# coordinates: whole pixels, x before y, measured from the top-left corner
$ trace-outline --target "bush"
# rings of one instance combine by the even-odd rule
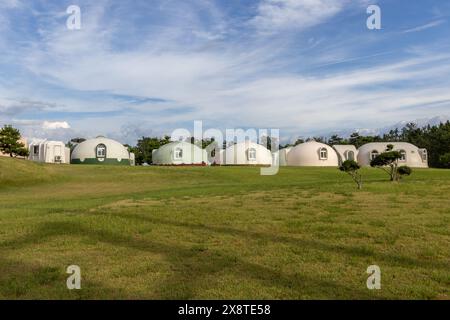
[[[411,175],[412,173],[412,169],[410,167],[406,166],[402,166],[398,167],[397,171],[398,177],[407,176]]]

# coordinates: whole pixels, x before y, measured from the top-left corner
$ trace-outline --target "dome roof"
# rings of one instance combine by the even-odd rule
[[[221,150],[220,154],[216,154],[216,163],[224,164],[245,165],[251,164],[252,165],[272,165],[272,154],[267,148],[262,145],[249,141],[244,141],[232,145],[228,147],[224,150]]]
[[[363,166],[369,166],[372,158],[372,154],[377,153],[381,153],[385,152],[388,145],[393,145],[393,150],[397,151],[401,151],[404,155],[405,159],[399,161],[399,165],[407,165],[411,167],[425,168],[428,167],[428,157],[426,149],[420,149],[416,146],[410,143],[404,142],[376,142],[374,143],[368,143],[362,146],[358,150],[358,163]]]
[[[338,157],[336,151],[328,145],[314,141],[310,141],[305,143],[300,144],[294,147],[288,152],[287,159],[287,164],[290,166],[338,166]]]
[[[206,151],[194,144],[188,142],[182,141],[174,141],[176,142],[171,142],[162,146],[158,149],[153,151],[152,158],[152,164],[201,164],[207,161]]]
[[[87,140],[77,145],[74,149],[71,156],[71,160],[76,162],[78,161],[83,163],[87,160],[87,162],[91,162],[95,160],[99,162],[105,162],[105,160],[114,160],[118,162],[129,162],[130,155],[126,147],[120,143],[114,140],[103,137],[99,137]],[[102,147],[106,147],[104,153],[98,154],[98,147]]]
[[[414,145],[410,143],[404,142],[375,142],[373,143],[369,143],[362,145],[359,149],[360,152],[374,151],[375,150],[381,153],[381,152],[385,152],[388,145],[390,144],[394,146],[393,150],[416,150],[419,148]]]

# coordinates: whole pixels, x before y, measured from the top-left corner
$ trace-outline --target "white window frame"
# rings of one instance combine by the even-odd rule
[[[257,158],[257,152],[255,148],[249,148],[247,154],[248,160],[251,161],[255,161]]]
[[[406,162],[407,160],[407,152],[404,150],[399,150],[399,152],[401,156],[399,159],[399,162]]]
[[[174,150],[173,156],[175,160],[181,160],[183,157],[183,149],[180,147],[176,147]]]
[[[323,147],[319,149],[319,159],[322,160],[327,160],[328,158],[328,152],[327,148]]]
[[[376,150],[372,150],[370,154],[370,160],[374,160],[377,156],[379,156],[380,153]]]
[[[105,145],[104,144],[100,144],[96,146],[96,158],[106,158],[107,149]],[[98,152],[101,150],[103,150],[103,152],[101,153]]]

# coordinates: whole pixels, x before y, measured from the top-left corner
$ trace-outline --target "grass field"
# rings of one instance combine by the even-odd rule
[[[0,158],[0,299],[27,299],[33,298],[96,299],[196,299],[450,299],[450,170],[418,170],[399,183],[390,183],[385,173],[376,169],[364,169],[364,189],[359,192],[349,177],[333,168],[282,168],[278,176],[260,176],[258,167],[126,167],[46,165],[5,158]],[[66,286],[66,267],[73,264],[80,266],[82,274],[82,290],[68,290]],[[367,267],[374,264],[381,267],[381,290],[366,289]]]

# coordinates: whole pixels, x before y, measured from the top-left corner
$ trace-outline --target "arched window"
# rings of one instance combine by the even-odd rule
[[[347,151],[346,154],[346,160],[350,160],[353,161],[355,160],[355,156],[353,151]]]
[[[379,154],[379,153],[377,150],[373,150],[370,154],[370,159],[372,160],[376,158]]]
[[[177,147],[176,149],[175,147],[174,158],[175,159],[177,160],[182,159],[183,155],[183,151],[182,148]]]
[[[406,161],[406,152],[405,150],[401,150],[399,151],[400,155],[399,161],[404,162]]]
[[[216,151],[217,150],[213,149],[210,154],[212,156],[210,157],[215,157],[216,153]]]
[[[321,148],[319,151],[319,156],[320,160],[327,160],[328,158],[328,150],[325,148]]]
[[[96,157],[99,158],[106,158],[106,146],[103,144],[99,144],[98,146],[97,144],[96,151]]]
[[[256,149],[252,148],[248,149],[248,160],[256,160]]]

